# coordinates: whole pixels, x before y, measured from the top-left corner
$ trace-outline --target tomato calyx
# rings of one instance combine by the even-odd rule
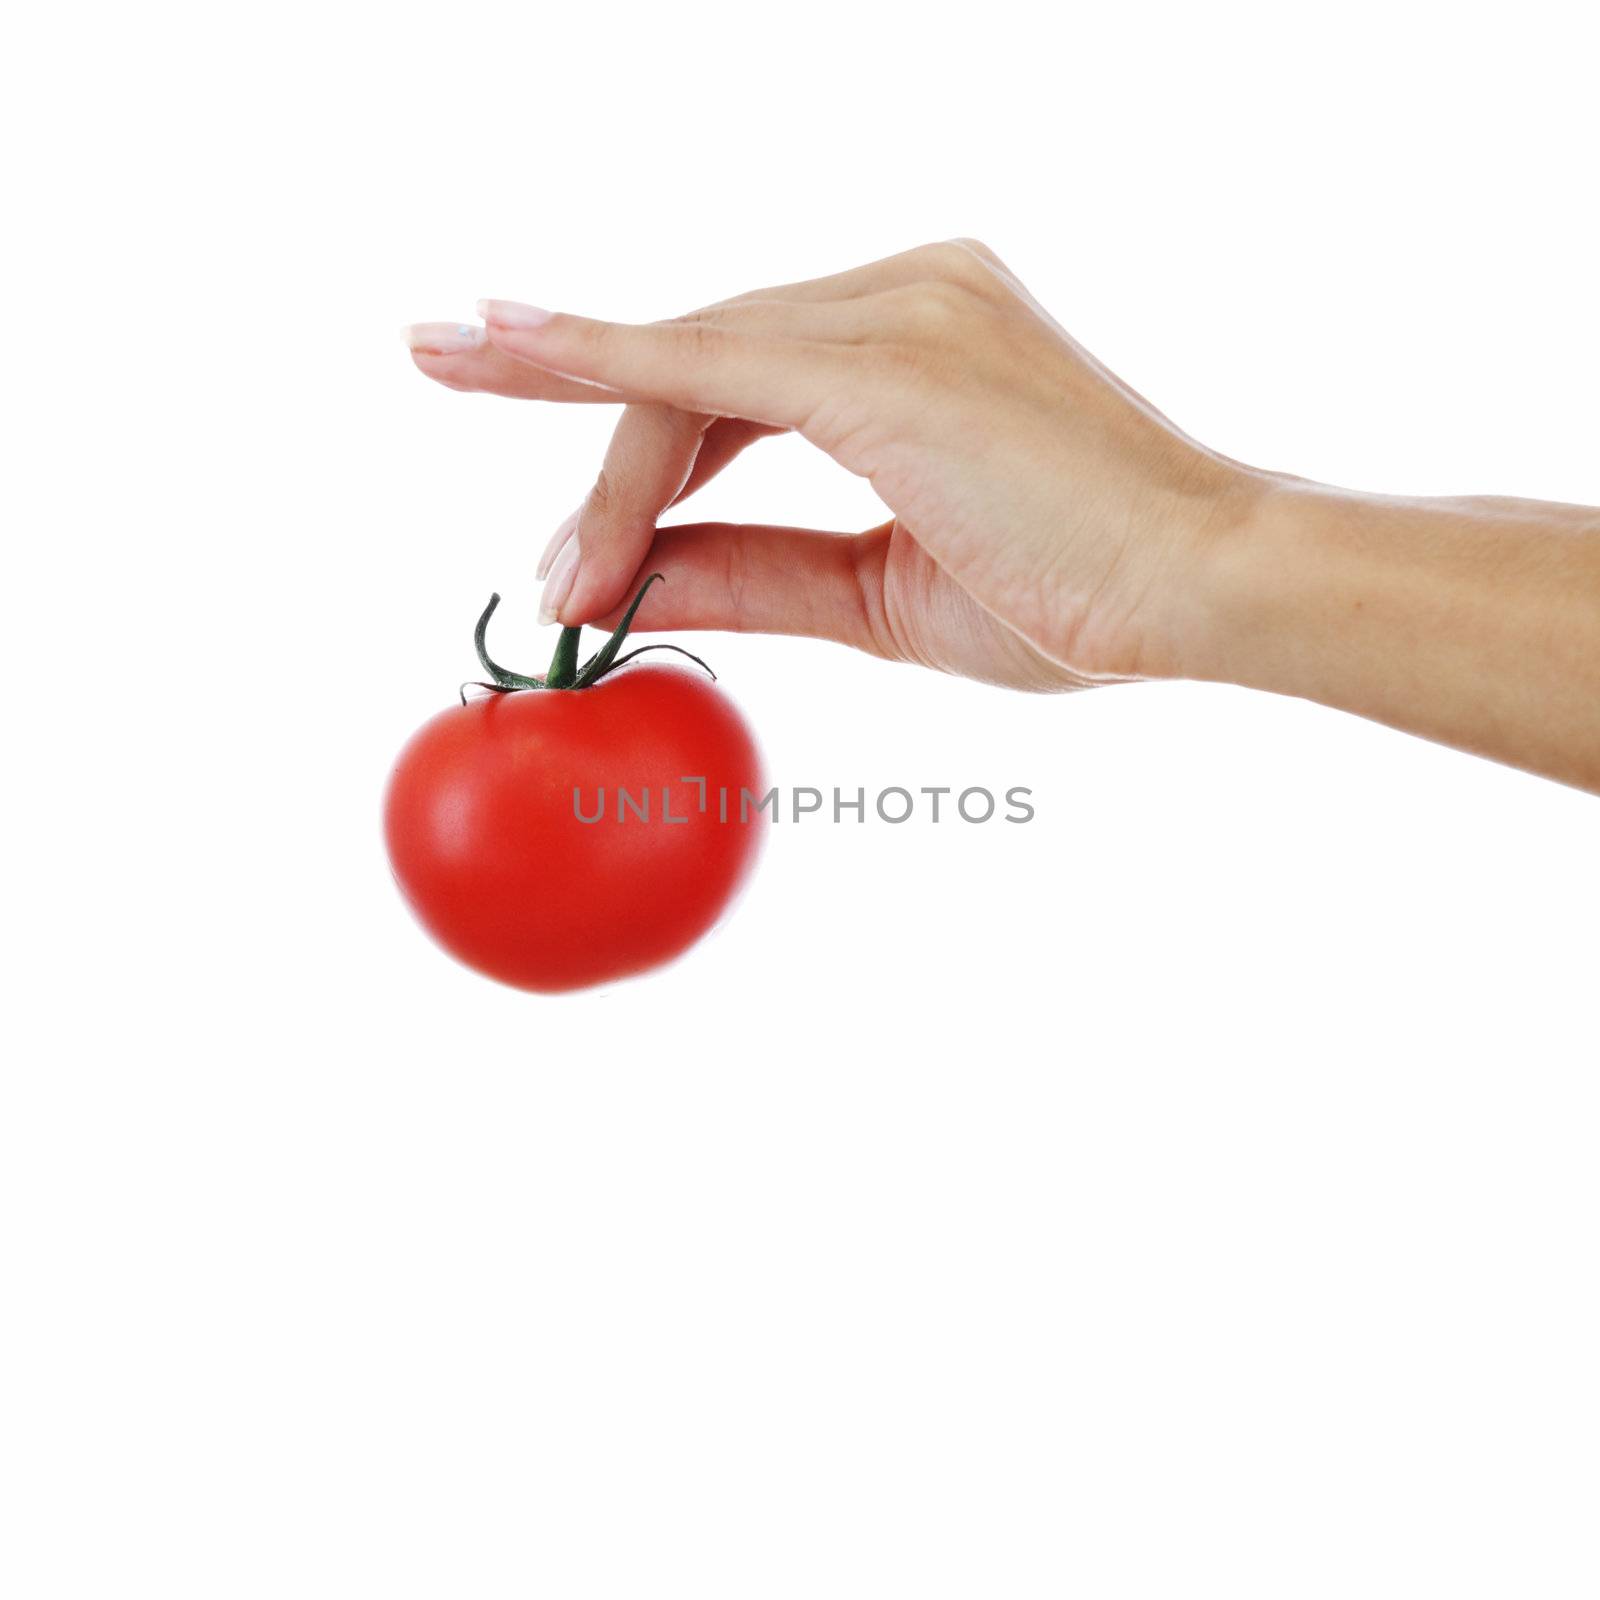
[[[577,663],[582,626],[562,627],[550,667],[542,679],[513,672],[500,666],[489,656],[486,645],[486,628],[500,601],[500,595],[494,592],[477,622],[474,639],[477,656],[490,681],[476,684],[497,694],[525,690],[572,690],[589,688],[626,663],[651,650],[670,650],[687,657],[705,670],[714,681],[717,675],[702,659],[677,645],[661,643],[642,646],[621,657],[619,653],[643,599],[653,582],[666,581],[659,572],[646,578],[617,625],[602,646],[582,664]],[[460,691],[464,705],[466,684]]]

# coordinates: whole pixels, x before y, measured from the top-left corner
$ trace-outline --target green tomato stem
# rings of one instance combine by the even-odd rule
[[[587,687],[602,678],[612,667],[646,593],[654,582],[665,581],[661,574],[655,573],[646,578],[610,637],[585,668],[576,681],[575,687]]]
[[[580,639],[582,630],[581,625],[561,628],[552,660],[544,681],[545,687],[551,689],[564,689],[574,686],[578,676],[577,668]]]
[[[501,667],[488,655],[486,644],[486,630],[489,621],[500,603],[499,593],[493,593],[476,626],[474,639],[476,652],[487,676],[502,690],[544,687],[539,680],[515,673]]]
[[[477,655],[491,683],[484,686],[500,691],[531,689],[571,690],[589,688],[625,661],[652,648],[674,650],[689,657],[716,678],[704,662],[674,644],[647,645],[618,660],[618,654],[647,591],[654,582],[666,580],[658,572],[646,578],[615,629],[594,656],[579,666],[578,661],[582,627],[562,627],[548,673],[543,679],[522,675],[501,667],[489,656],[486,645],[487,624],[500,603],[500,595],[493,593],[477,623],[474,639]]]

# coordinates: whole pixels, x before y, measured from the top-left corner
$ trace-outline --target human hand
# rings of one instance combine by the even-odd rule
[[[1093,359],[1050,318],[990,250],[972,241],[949,241],[827,278],[754,292],[665,322],[639,326],[601,322],[496,300],[481,304],[486,328],[423,323],[407,331],[418,368],[450,388],[564,402],[626,402],[595,486],[553,539],[538,572],[548,578],[541,618],[569,625],[613,619],[645,565],[669,579],[647,596],[637,627],[796,633],[838,640],[878,655],[1014,687],[1044,691],[1125,678],[1183,675],[1204,646],[1215,546],[1248,518],[1266,478],[1197,445]],[[757,439],[792,429],[873,485],[893,519],[856,535],[727,523],[656,527],[662,512],[691,494]]]

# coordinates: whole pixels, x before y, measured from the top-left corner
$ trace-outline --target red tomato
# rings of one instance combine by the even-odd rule
[[[736,708],[711,682],[676,667],[632,665],[587,688],[502,692],[444,711],[422,727],[399,755],[384,802],[386,842],[395,877],[414,913],[433,937],[463,963],[512,986],[547,992],[570,990],[642,973],[681,954],[714,925],[753,863],[765,825],[760,758],[752,737]],[[721,820],[723,788],[728,793],[727,820]],[[648,793],[648,820],[637,814]],[[755,798],[741,809],[741,789]]]

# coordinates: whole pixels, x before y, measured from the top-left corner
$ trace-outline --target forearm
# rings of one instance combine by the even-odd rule
[[[1214,553],[1220,572],[1215,613],[1191,675],[1300,696],[1600,792],[1600,509],[1505,499],[1407,499],[1366,495],[1287,480],[1270,480],[1248,525],[1220,541]]]

